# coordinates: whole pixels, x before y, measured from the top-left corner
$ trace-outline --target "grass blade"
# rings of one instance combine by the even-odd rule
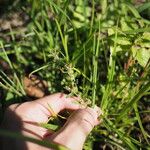
[[[44,140],[42,141],[43,140],[38,140],[30,137],[24,136],[18,133],[8,131],[0,129],[0,135],[6,137],[12,138],[19,139],[26,141],[27,141],[38,144],[39,145],[49,148],[54,148],[56,150],[69,150],[69,149],[61,145],[53,143],[49,141]]]
[[[122,119],[125,114],[126,116],[126,113],[132,108],[131,105],[132,107],[134,103],[139,102],[137,101],[141,99],[140,98],[144,95],[144,93],[149,91],[150,89],[150,82],[149,82],[143,86],[138,92],[139,93],[135,94],[128,104],[124,106],[125,107],[121,109],[123,110],[119,113],[119,115],[116,120],[116,122],[118,122]]]

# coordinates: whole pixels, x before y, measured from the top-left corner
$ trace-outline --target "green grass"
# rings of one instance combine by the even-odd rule
[[[150,92],[150,23],[149,18],[150,10],[148,1],[139,5],[134,4],[131,0],[115,0],[111,1],[103,0],[99,1],[95,0],[90,1],[84,0],[78,0],[72,1],[66,0],[62,1],[58,0],[54,1],[50,0],[28,0],[23,3],[17,3],[14,9],[21,10],[29,16],[29,22],[26,27],[26,33],[20,34],[16,29],[12,29],[5,34],[10,38],[9,43],[0,37],[0,59],[8,63],[10,70],[8,75],[3,67],[0,68],[0,86],[3,93],[2,107],[5,109],[6,105],[17,101],[22,102],[27,95],[24,90],[22,80],[25,75],[35,74],[39,76],[48,83],[48,93],[61,92],[69,93],[70,95],[81,96],[85,104],[92,106],[97,105],[103,109],[103,122],[97,127],[93,131],[89,136],[85,144],[85,150],[98,149],[104,147],[112,149],[147,149],[150,147],[149,142],[150,138],[148,126],[144,121],[144,118],[149,115],[148,107]],[[18,41],[19,34],[20,36]]]

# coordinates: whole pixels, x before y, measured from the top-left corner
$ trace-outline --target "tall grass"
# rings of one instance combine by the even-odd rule
[[[1,39],[0,43],[0,58],[8,63],[13,77],[8,76],[1,68],[0,73],[0,85],[5,92],[5,96],[4,101],[14,103],[13,99],[20,98],[26,95],[21,81],[24,74],[35,74],[39,76],[49,84],[48,89],[49,93],[60,92],[60,91],[80,96],[85,104],[91,106],[97,105],[103,109],[103,122],[99,126],[95,128],[85,144],[84,149],[88,150],[101,148],[105,149],[148,149],[150,136],[144,118],[149,115],[148,107],[150,88],[150,59],[150,23],[148,14],[149,10],[149,2],[139,5],[135,5],[129,0],[119,0],[109,1],[105,0],[97,1],[78,0],[72,1],[66,0],[62,1],[42,0],[27,0],[26,5],[22,5],[22,9],[30,18],[28,25],[26,26],[27,30],[22,37],[18,41],[14,39],[20,34],[14,31],[12,40],[10,40],[8,44],[5,40]],[[8,36],[13,34],[8,31]]]

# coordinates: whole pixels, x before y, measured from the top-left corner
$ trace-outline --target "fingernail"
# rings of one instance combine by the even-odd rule
[[[101,108],[95,105],[94,108],[94,109],[96,112],[98,116],[99,116],[103,114],[102,110],[100,109]]]

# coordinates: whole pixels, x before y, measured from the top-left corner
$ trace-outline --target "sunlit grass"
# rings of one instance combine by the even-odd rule
[[[27,30],[19,41],[15,39],[19,33],[13,33],[13,29],[6,34],[12,37],[8,43],[2,39],[0,41],[0,58],[7,62],[11,71],[11,75],[7,75],[2,68],[0,71],[0,86],[5,92],[5,103],[9,102],[14,103],[13,99],[20,98],[26,96],[22,83],[22,79],[25,75],[30,76],[35,73],[48,83],[48,89],[49,93],[60,92],[65,92],[71,95],[80,96],[83,104],[91,106],[97,105],[103,109],[103,122],[99,126],[95,128],[85,144],[85,150],[97,149],[93,145],[114,149],[145,149],[149,147],[149,139],[148,130],[144,122],[143,116],[149,115],[147,104],[150,91],[150,31],[150,21],[141,13],[145,11],[149,13],[149,2],[140,5],[136,5],[127,0],[115,0],[111,2],[106,0],[96,1],[79,0],[73,1],[66,0],[62,1],[40,0],[27,0],[26,5],[22,5],[22,9],[30,18],[28,25],[26,26]],[[141,111],[145,112],[142,114],[138,113]]]

